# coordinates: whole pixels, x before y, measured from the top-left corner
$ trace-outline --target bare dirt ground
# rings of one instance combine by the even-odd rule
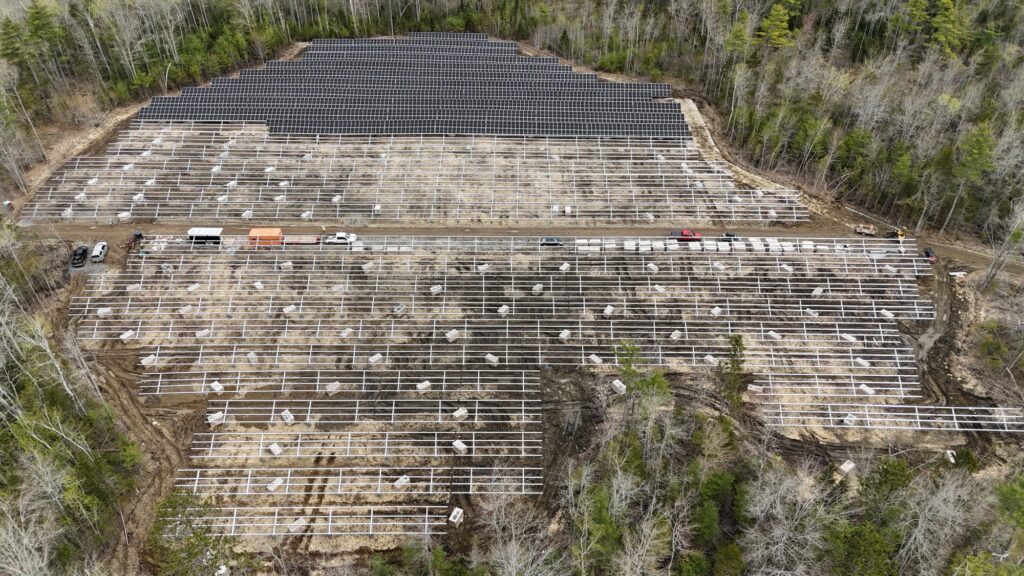
[[[106,357],[94,364],[104,395],[145,455],[135,497],[123,502],[123,537],[111,545],[106,558],[114,574],[146,574],[142,546],[158,500],[170,491],[175,469],[185,461],[185,451],[193,429],[201,424],[201,411],[189,406],[150,405],[140,400],[136,387],[135,358]],[[852,224],[865,220],[886,224],[876,217],[853,210],[774,174],[768,180],[722,143],[721,121],[707,105],[701,109],[695,100],[679,98],[698,145],[711,158],[719,157],[733,165],[738,178],[758,187],[780,187],[776,182],[801,190],[813,216],[811,223],[790,228],[773,228],[774,235],[821,237],[852,233]],[[56,168],[73,156],[102,148],[146,103],[138,103],[110,110],[97,125],[64,134],[48,152],[48,159],[29,170],[27,175],[33,194]],[[422,235],[625,236],[660,234],[647,226],[587,228],[569,226],[512,228],[431,226],[414,227],[389,225],[352,228],[355,233]],[[951,330],[969,329],[955,316],[957,308],[946,276],[935,286],[937,321],[917,338],[919,359],[932,375],[942,371],[951,356],[965,351],[947,342]],[[874,439],[850,433],[823,434],[796,432],[792,438],[776,437],[783,451],[827,455],[850,454],[850,444],[877,441],[879,446],[893,445],[892,437]],[[114,245],[129,236],[136,225],[104,226],[60,223],[34,225],[33,230],[41,236],[86,241],[108,240],[111,244],[110,266],[124,260],[124,253]],[[991,259],[991,251],[979,243],[924,234],[919,242],[933,246],[945,265],[935,271],[944,275],[954,263],[983,271]],[[895,441],[904,447],[935,449],[959,443],[963,440],[936,435],[925,438],[917,435]],[[582,411],[581,422],[584,426],[595,409],[591,402],[567,392],[560,410],[570,414]],[[928,380],[929,390],[938,401],[952,401],[949,391],[955,379]],[[1003,278],[1024,284],[1024,265],[1019,260],[1007,265]],[[146,233],[181,233],[183,225],[138,225]],[[743,235],[766,235],[766,227],[729,227]],[[279,57],[286,59],[295,58],[306,45],[296,43]],[[320,226],[289,227],[289,233],[319,233]],[[669,80],[680,97],[690,95],[680,80]],[[520,43],[524,54],[551,55]],[[609,81],[639,80],[616,75],[600,74]],[[248,227],[225,227],[226,234],[242,234]],[[19,208],[31,197],[31,193],[15,202]],[[705,228],[704,233],[714,234],[726,228]],[[686,391],[674,386],[679,395]]]

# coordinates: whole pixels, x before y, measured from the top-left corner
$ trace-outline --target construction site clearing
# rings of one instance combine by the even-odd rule
[[[876,228],[807,237],[800,230],[811,218],[798,193],[778,187],[751,188],[728,164],[701,151],[665,85],[604,83],[545,58],[526,61],[506,44],[471,35],[438,34],[398,39],[315,42],[299,63],[282,63],[158,102],[109,144],[104,154],[73,159],[55,173],[20,214],[25,225],[109,225],[134,230],[123,267],[96,264],[68,307],[80,345],[97,357],[133,358],[130,374],[144,400],[156,404],[197,401],[205,413],[173,485],[210,503],[200,524],[215,534],[242,536],[256,550],[269,538],[304,537],[314,551],[396,547],[409,536],[443,534],[471,517],[475,497],[543,494],[550,447],[545,446],[545,394],[554,373],[573,375],[609,403],[630,392],[620,376],[623,353],[677,378],[703,378],[724,369],[738,337],[751,380],[742,394],[758,419],[785,434],[1024,432],[1024,412],[1018,407],[937,405],[929,401],[909,333],[922,332],[935,318],[934,304],[919,292],[934,270],[913,239],[896,232],[878,238]],[[702,238],[696,227],[738,223],[759,231]],[[572,234],[516,235],[512,226],[572,230]],[[602,234],[608,225],[643,226],[644,235]],[[325,96],[290,103],[312,81]],[[433,230],[430,235],[386,235],[417,225]],[[497,62],[508,68],[480,80],[478,71]],[[225,235],[223,226],[253,228]],[[408,105],[422,91],[423,107]],[[520,93],[546,97],[541,105]],[[459,98],[442,98],[449,85]]]

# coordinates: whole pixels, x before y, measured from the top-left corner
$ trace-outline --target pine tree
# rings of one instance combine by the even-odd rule
[[[932,30],[930,40],[930,44],[939,48],[950,58],[956,58],[957,52],[961,49],[966,38],[966,32],[964,27],[963,16],[952,0],[937,0],[937,10],[931,21]]]
[[[772,48],[783,48],[795,45],[792,31],[789,30],[788,22],[790,14],[782,4],[774,4],[769,13],[763,21],[757,35],[760,43]]]
[[[732,27],[729,34],[726,39],[724,46],[727,53],[734,54],[741,58],[745,56],[749,47],[750,39],[747,34],[747,30],[749,23],[749,14],[745,11],[741,11],[738,20]]]

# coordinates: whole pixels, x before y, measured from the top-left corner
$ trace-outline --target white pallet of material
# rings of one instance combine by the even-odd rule
[[[503,318],[507,316],[510,312],[510,307],[507,305],[503,305],[499,307],[498,307],[496,311],[499,316]]]
[[[140,283],[135,283],[137,284],[133,284],[126,286],[126,291],[129,292],[134,292],[141,291],[142,289],[142,284]]]
[[[298,533],[304,530],[308,522],[306,518],[302,517],[295,520],[288,524],[288,532],[292,534]]]
[[[724,311],[721,307],[715,306],[710,310],[710,314],[714,316],[720,316]]]
[[[410,484],[411,480],[408,475],[403,475],[396,480],[393,484],[394,488],[400,490],[406,488]]]
[[[451,513],[448,518],[448,524],[454,527],[458,527],[463,523],[464,517],[464,513],[463,508],[455,507]]]
[[[683,332],[678,330],[674,330],[669,336],[670,340],[676,341],[680,340],[683,336]]]
[[[603,360],[597,355],[595,354],[591,354],[591,355],[587,357],[591,364],[598,365],[599,365],[603,364]]]
[[[659,293],[665,293],[666,289],[662,286],[658,284],[653,285],[653,290]]]
[[[336,393],[340,391],[341,385],[340,381],[333,381],[327,384],[326,384],[324,388],[325,392],[328,396],[332,396],[336,394]]]
[[[187,289],[188,292],[194,292],[198,291],[201,287],[201,283],[193,283],[188,286]]]
[[[857,365],[863,368],[867,368],[871,366],[870,362],[860,357],[858,357],[854,359],[854,361]]]
[[[564,329],[559,333],[558,337],[562,342],[566,342],[570,339],[571,335],[571,334],[570,330],[566,329]]]
[[[383,358],[382,354],[378,353],[376,353],[372,355],[367,360],[369,364],[376,364],[380,363],[383,359]]]
[[[448,342],[455,342],[460,337],[460,333],[458,329],[453,329],[445,332],[445,337]]]
[[[712,366],[717,366],[719,363],[718,359],[712,355],[709,354],[704,357],[704,362]]]
[[[764,386],[753,384],[748,384],[747,389],[749,392],[756,393],[763,393],[764,391]]]
[[[253,282],[253,287],[257,290],[263,290],[264,288],[264,284],[260,281],[257,281]]]
[[[119,339],[124,343],[126,343],[135,338],[136,334],[135,330],[128,330],[123,332],[119,335]]]
[[[485,273],[490,269],[490,265],[488,264],[481,264],[476,267],[477,272],[480,273]]]
[[[825,288],[819,286],[814,289],[811,293],[812,297],[817,297],[823,295],[824,293]]]
[[[773,330],[769,330],[767,333],[768,337],[774,340],[778,341],[782,339],[782,335],[777,332]]]
[[[363,264],[362,263],[361,268],[364,272],[368,272],[373,270],[375,266],[375,262],[367,262]]]
[[[875,395],[876,392],[874,388],[862,383],[857,388],[867,395]]]
[[[452,413],[452,419],[458,422],[463,421],[467,419],[469,414],[467,409],[464,407],[460,407]]]
[[[891,312],[885,309],[881,309],[879,313],[884,317],[888,319],[892,319],[896,316]]]
[[[221,395],[224,391],[224,387],[219,381],[215,380],[209,384],[209,387],[212,392],[217,395]]]
[[[459,440],[454,440],[451,444],[453,449],[457,454],[462,455],[466,455],[468,452],[468,447],[463,441]]]
[[[267,450],[274,456],[280,456],[284,451],[280,444],[273,442],[267,446]]]
[[[282,308],[282,312],[285,314],[291,314],[298,310],[297,306],[293,304],[291,304]]]
[[[280,263],[279,268],[282,270],[291,270],[295,267],[294,266],[293,262],[289,260],[290,261],[285,261]]]
[[[293,414],[288,409],[284,409],[279,415],[282,421],[283,421],[289,426],[295,424],[295,418]]]
[[[857,421],[857,416],[849,412],[843,419],[843,423],[847,426],[853,426]]]
[[[611,382],[611,387],[614,392],[619,395],[623,395],[626,393],[627,389],[626,385],[619,379],[616,379]]]
[[[276,477],[270,482],[266,486],[266,490],[272,493],[276,491],[279,487],[283,485],[285,481],[284,478]]]
[[[559,270],[564,273],[570,271],[571,269],[571,265],[567,262],[565,262],[559,266]]]
[[[206,338],[211,336],[212,334],[212,330],[210,329],[203,329],[195,332],[195,334],[196,338]]]
[[[224,423],[226,419],[225,413],[223,411],[219,411],[208,415],[207,419],[209,426],[218,426]]]
[[[603,314],[606,318],[610,318],[614,313],[615,308],[611,305],[607,305],[603,310]]]
[[[846,333],[842,333],[840,336],[843,341],[850,343],[855,343],[857,342],[857,338],[850,334]]]
[[[192,313],[195,309],[194,305],[189,304],[178,308],[177,312],[182,315],[187,315]]]
[[[429,292],[430,290],[430,294],[435,295],[441,294],[444,290],[443,286],[439,284],[430,287]]]
[[[847,475],[851,473],[856,467],[855,463],[850,460],[846,460],[839,466],[839,470],[842,474]]]
[[[246,357],[250,364],[254,364],[254,365],[258,363],[258,358],[257,354],[253,351],[251,351],[246,354]]]
[[[544,288],[543,284],[539,283],[536,284],[532,286],[532,292],[535,296],[542,293]]]
[[[779,265],[780,270],[786,273],[791,273],[795,270],[794,269],[791,265],[784,263],[783,263]]]
[[[110,307],[101,307],[96,310],[97,316],[101,318],[109,316],[113,313],[113,309]]]
[[[804,314],[811,317],[815,317],[819,316],[819,313],[815,310],[809,307],[804,309]]]
[[[497,366],[501,360],[495,355],[487,353],[484,358],[486,363],[492,366]]]
[[[423,381],[416,384],[416,391],[419,393],[425,393],[431,390],[432,384],[428,379]]]
[[[340,332],[339,336],[342,338],[347,338],[351,336],[354,332],[353,328],[347,327]]]

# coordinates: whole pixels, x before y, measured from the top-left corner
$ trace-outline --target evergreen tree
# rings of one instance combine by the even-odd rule
[[[727,38],[724,45],[726,52],[733,54],[741,58],[745,56],[749,47],[750,39],[748,35],[747,30],[749,23],[749,14],[745,11],[741,11],[737,20],[733,25]]]
[[[789,28],[789,19],[790,15],[786,8],[781,4],[774,4],[769,13],[762,22],[757,36],[761,44],[765,45],[771,48],[783,48],[793,46],[795,43],[792,31]]]
[[[967,36],[963,21],[963,17],[959,9],[952,0],[937,0],[937,10],[931,21],[932,31],[930,41],[931,45],[939,48],[949,57],[956,58]]]

